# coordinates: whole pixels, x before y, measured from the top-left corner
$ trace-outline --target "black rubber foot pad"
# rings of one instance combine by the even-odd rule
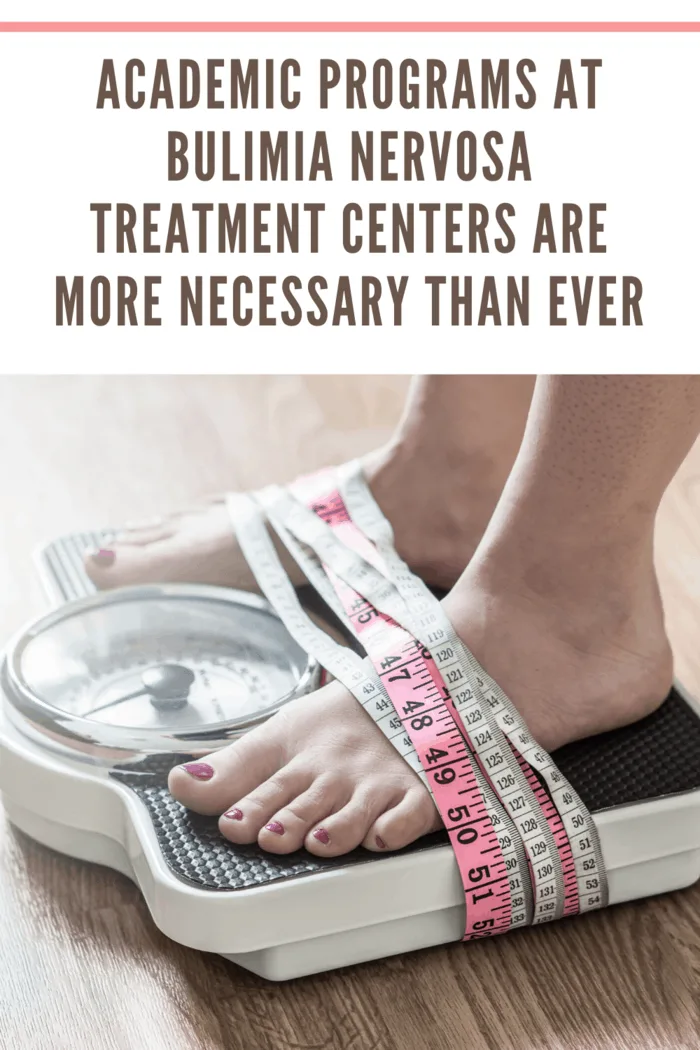
[[[631,726],[563,747],[555,755],[556,762],[592,812],[700,789],[700,719],[674,690],[656,713]],[[315,857],[303,850],[283,857],[263,852],[259,847],[232,845],[218,831],[217,819],[189,812],[172,798],[166,787],[167,774],[172,765],[189,757],[184,755],[152,758],[114,770],[112,776],[129,786],[147,806],[165,861],[176,876],[198,887],[213,890],[235,890],[357,863],[379,862],[397,854],[376,854],[360,849],[342,857],[326,860]],[[443,831],[420,840],[402,852],[410,852],[442,846],[448,839]]]

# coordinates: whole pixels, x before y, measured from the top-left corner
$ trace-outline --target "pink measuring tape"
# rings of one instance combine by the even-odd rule
[[[465,941],[487,936],[532,922],[537,923],[601,906],[606,902],[606,885],[595,825],[580,800],[544,751],[532,740],[515,709],[456,637],[442,610],[393,551],[390,528],[355,473],[339,478],[327,471],[298,481],[287,491],[272,486],[253,497],[232,495],[229,506],[240,543],[263,590],[297,640],[350,689],[430,789],[450,839],[466,895]],[[321,595],[367,651],[371,669],[349,650],[343,654],[307,619],[265,532],[264,514]],[[343,487],[355,514],[345,505]]]
[[[511,928],[511,898],[505,862],[474,773],[472,755],[457,726],[448,691],[430,656],[415,639],[327,569],[327,573],[357,635],[364,643],[369,656],[388,692],[397,715],[416,749],[453,848],[462,879],[467,907],[464,940],[489,935]],[[368,542],[352,523],[339,494],[334,491],[323,503],[315,502],[311,508],[332,527],[344,532],[346,542],[361,551]],[[378,619],[385,625],[380,635],[371,629]],[[376,552],[366,551],[372,558]]]

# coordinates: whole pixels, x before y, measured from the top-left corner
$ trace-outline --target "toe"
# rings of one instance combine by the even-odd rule
[[[420,837],[438,829],[441,825],[440,816],[428,791],[421,785],[408,789],[403,798],[391,808],[387,808],[369,827],[362,843],[365,848],[375,851],[394,850],[400,849],[410,844]]]
[[[393,804],[395,800],[380,784],[363,784],[362,788],[358,788],[348,803],[322,820],[316,823],[306,836],[304,844],[308,851],[319,856],[337,856],[346,853],[360,845],[366,837],[368,830],[377,819],[381,813]]]
[[[171,794],[186,807],[207,815],[218,815],[231,808],[266,781],[285,765],[286,756],[280,740],[271,723],[260,727],[265,733],[255,730],[235,743],[214,753],[173,768],[169,773],[168,784]]]
[[[306,791],[313,775],[303,769],[288,766],[282,768],[248,794],[229,805],[220,818],[219,827],[226,838],[239,843],[250,843],[260,839],[260,843],[265,849],[269,840],[273,846],[281,844],[283,839],[289,840],[290,823],[288,817],[286,824],[282,822],[286,816],[284,808]],[[288,852],[285,848],[278,850],[273,848],[272,852]],[[299,848],[293,845],[289,849]]]
[[[154,535],[143,542],[112,542],[108,548],[89,553],[85,559],[86,572],[95,585],[100,589],[146,583],[181,582],[192,578],[190,558],[183,556],[181,544],[177,542],[177,536],[165,530],[161,535]]]
[[[318,776],[305,792],[296,796],[283,807],[274,813],[269,821],[264,824],[260,831],[258,841],[261,847],[270,852],[277,853],[289,853],[301,848],[308,834],[316,825],[327,821],[328,816],[344,805],[351,792],[350,784],[336,779],[332,780]]]

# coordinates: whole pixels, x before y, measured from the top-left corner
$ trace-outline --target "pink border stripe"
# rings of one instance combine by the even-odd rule
[[[118,33],[122,32],[175,33],[423,33],[679,33],[700,33],[700,22],[0,22],[0,32],[40,33]]]

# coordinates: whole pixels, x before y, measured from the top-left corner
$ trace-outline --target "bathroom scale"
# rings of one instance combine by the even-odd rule
[[[101,530],[62,536],[40,550],[36,562],[52,608],[15,636],[4,652],[0,730],[0,791],[9,820],[36,841],[72,857],[109,866],[136,882],[160,931],[181,944],[220,955],[267,979],[284,980],[462,939],[464,935],[465,893],[447,832],[435,833],[398,852],[374,853],[361,848],[343,857],[322,859],[302,850],[284,857],[231,843],[220,835],[216,819],[189,812],[169,795],[166,778],[172,766],[225,745],[295,697],[318,687],[323,669],[291,636],[270,603],[262,597],[225,588],[178,584],[142,586],[97,593],[81,566],[85,550],[108,545],[114,532]],[[591,815],[603,855],[609,905],[688,887],[700,877],[700,706],[678,683],[658,711],[634,725],[562,747],[552,757]]]

